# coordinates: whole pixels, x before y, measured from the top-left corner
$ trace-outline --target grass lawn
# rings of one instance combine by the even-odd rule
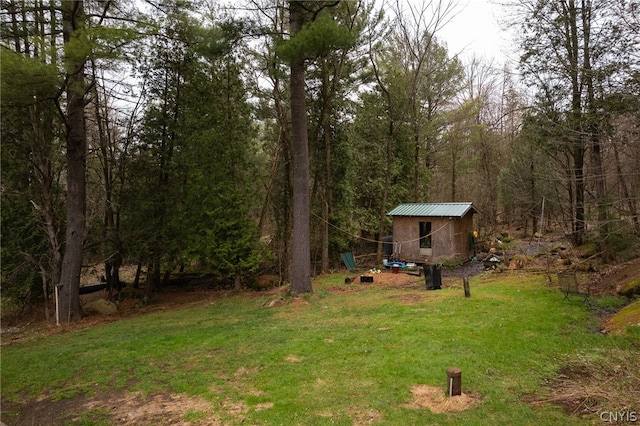
[[[248,298],[246,293],[215,299],[192,307],[161,311],[85,329],[67,331],[29,343],[1,348],[2,422],[10,424],[190,424],[359,425],[460,424],[557,425],[599,423],[602,411],[640,410],[636,391],[640,354],[640,333],[636,327],[620,335],[602,335],[598,318],[578,297],[565,301],[557,288],[551,288],[542,276],[495,274],[471,278],[471,298],[464,298],[461,285],[427,292],[421,278],[412,286],[344,284],[345,275],[333,274],[314,280],[315,293],[301,298],[277,300],[273,293]],[[615,398],[582,397],[573,416],[556,403],[563,400],[554,385],[572,372],[598,377],[595,373],[613,371],[599,379],[623,396]],[[461,367],[465,406],[434,412],[419,401],[420,388],[440,388],[443,395],[447,386],[446,369]],[[617,303],[607,299],[597,303]]]

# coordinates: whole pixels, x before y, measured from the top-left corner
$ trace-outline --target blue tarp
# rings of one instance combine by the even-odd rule
[[[383,265],[388,268],[395,266],[400,268],[404,268],[408,265],[404,262],[400,261],[387,261],[383,260]]]

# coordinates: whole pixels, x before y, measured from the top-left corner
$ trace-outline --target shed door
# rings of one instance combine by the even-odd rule
[[[420,256],[432,256],[432,222],[419,222],[420,247]]]

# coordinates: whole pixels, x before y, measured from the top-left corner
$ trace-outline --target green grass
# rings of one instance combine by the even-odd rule
[[[2,399],[21,403],[43,395],[54,401],[79,396],[90,397],[121,389],[145,395],[168,393],[198,397],[210,402],[213,412],[226,424],[353,424],[369,413],[375,413],[373,424],[578,424],[583,420],[566,416],[559,407],[547,405],[535,408],[522,401],[525,395],[546,393],[541,384],[553,378],[559,368],[573,357],[596,358],[610,349],[640,351],[637,335],[607,336],[597,333],[598,321],[579,299],[563,300],[560,291],[548,287],[544,278],[502,275],[497,278],[475,278],[471,280],[471,298],[464,298],[461,287],[428,292],[420,288],[397,288],[343,284],[345,276],[333,275],[314,282],[315,294],[272,307],[263,306],[270,299],[240,296],[221,299],[199,307],[159,312],[74,332],[67,332],[31,343],[2,349]],[[461,367],[463,390],[479,395],[483,400],[472,408],[458,413],[432,414],[429,410],[408,408],[413,384],[446,387],[446,368]],[[186,410],[183,421],[200,422],[204,415],[199,409]],[[233,402],[246,408],[240,416],[223,408]],[[99,418],[81,424],[103,424],[104,413],[98,410]],[[353,292],[333,292],[337,288],[353,288]],[[91,419],[89,411],[83,419]]]

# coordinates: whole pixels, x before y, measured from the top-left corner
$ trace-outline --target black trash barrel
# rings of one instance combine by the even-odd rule
[[[434,265],[424,264],[423,267],[425,275],[425,282],[427,290],[434,290],[441,289],[442,281],[441,274],[441,270],[439,265]]]

